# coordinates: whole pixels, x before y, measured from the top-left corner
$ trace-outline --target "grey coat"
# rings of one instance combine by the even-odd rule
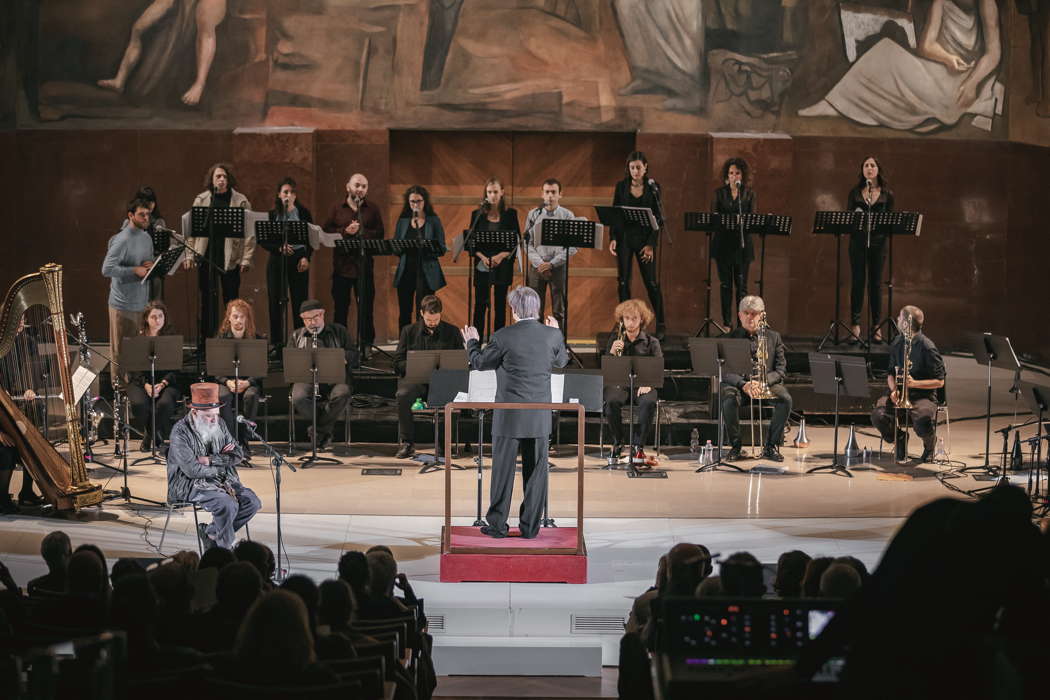
[[[192,426],[192,413],[187,413],[172,429],[167,459],[168,499],[169,503],[187,501],[195,485],[200,490],[219,489],[222,483],[239,484],[239,478],[236,467],[244,458],[242,447],[229,431],[224,421],[219,421],[224,438],[224,444],[233,444],[235,449],[223,454],[212,454],[210,448],[206,446]],[[208,456],[211,464],[205,467],[197,462],[198,456]]]
[[[568,363],[568,354],[560,330],[546,326],[535,319],[527,319],[503,328],[493,334],[487,346],[482,350],[478,341],[472,340],[467,345],[470,368],[476,370],[496,370],[497,380],[496,402],[523,403],[551,403],[550,380],[552,367],[562,368]],[[551,429],[551,411],[494,410],[492,436],[525,438],[549,436]]]

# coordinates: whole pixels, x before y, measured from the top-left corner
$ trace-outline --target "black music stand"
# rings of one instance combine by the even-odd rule
[[[159,254],[145,276],[140,280],[140,284],[147,284],[156,279],[162,279],[166,276],[173,275],[187,255],[188,247],[181,244],[173,248],[170,248]]]
[[[437,448],[440,423],[439,416],[441,411],[447,403],[453,402],[459,394],[469,392],[469,369],[436,369],[431,373],[427,398],[428,407],[435,410],[435,453]],[[435,463],[427,470],[421,469],[419,473],[425,473],[441,468],[437,466],[443,459],[438,459],[435,454]],[[449,462],[452,469],[463,470],[463,466]],[[450,460],[453,455],[444,455],[443,460]],[[458,455],[458,439],[454,444]],[[458,438],[458,425],[456,433]]]
[[[150,387],[151,427],[150,425],[151,447],[150,455],[133,461],[132,466],[145,463],[164,464],[165,459],[157,455],[156,410],[156,396],[153,390],[156,385],[156,370],[182,370],[182,349],[183,339],[182,335],[140,336],[122,339],[120,354],[120,365],[126,371],[150,371]]]
[[[840,473],[852,479],[853,474],[839,461],[838,444],[838,433],[840,421],[839,402],[842,387],[845,386],[846,395],[857,397],[868,398],[870,393],[867,381],[867,366],[864,358],[856,356],[831,355],[812,351],[809,355],[810,369],[814,384],[814,393],[835,394],[835,415],[834,426],[833,459],[831,464],[809,468],[806,473],[828,471],[832,473]]]
[[[707,242],[707,256],[705,286],[705,316],[699,328],[693,336],[697,337],[710,337],[710,327],[713,326],[718,329],[720,336],[730,331],[711,317],[712,265],[713,257],[712,252],[712,237],[717,227],[713,220],[716,215],[706,212],[685,212],[684,231],[699,231],[706,234]]]
[[[473,317],[473,306],[470,302],[472,297],[476,265],[480,262],[476,257],[476,252],[481,252],[490,257],[501,252],[512,252],[517,250],[520,233],[515,230],[479,230],[473,229],[464,232],[464,249],[469,252],[470,260],[470,273],[468,283],[468,297],[467,322],[471,324]],[[491,328],[491,315],[494,311],[492,300],[493,283],[490,287],[488,305],[489,314],[485,321],[486,328],[481,329],[481,336],[484,340],[490,335],[486,332]],[[474,299],[475,305],[478,300]]]
[[[560,219],[544,218],[541,223],[540,238],[540,245],[562,247],[566,254],[564,298],[565,312],[563,334],[568,352],[573,361],[582,368],[582,363],[568,342],[569,300],[569,284],[570,248],[603,249],[603,240],[602,231],[596,222],[579,219]]]
[[[230,238],[243,239],[245,235],[245,208],[238,207],[194,206],[191,210],[191,236],[197,238],[205,238],[208,242],[205,254],[193,254],[198,265],[202,260],[208,263],[209,287],[210,300],[201,300],[201,312],[198,321],[197,356],[197,371],[199,375],[205,341],[212,330],[205,326],[207,319],[213,316],[218,320],[219,277],[226,271],[212,262],[211,257],[216,249],[212,246],[221,245],[220,260],[225,258],[225,239]],[[203,313],[205,302],[208,306],[208,314]]]
[[[760,275],[758,283],[759,295],[764,298],[764,274],[766,239],[769,235],[789,237],[792,230],[792,217],[785,215],[766,214],[758,215],[760,219],[756,222],[755,231],[760,237],[761,242],[760,263]],[[749,215],[744,215],[745,220]]]
[[[359,262],[360,268],[356,284],[357,308],[355,325],[357,330],[357,345],[362,359],[367,358],[367,350],[373,350],[391,359],[391,355],[374,344],[366,345],[364,338],[364,315],[362,311],[362,303],[370,303],[374,305],[374,299],[363,299],[365,289],[367,285],[367,277],[371,275],[372,265],[372,257],[379,255],[383,256],[393,254],[387,240],[381,239],[368,239],[356,236],[349,238],[342,238],[335,241],[335,248],[345,254],[357,257]],[[377,372],[382,371],[362,364],[362,368]]]
[[[990,463],[990,453],[992,386],[991,371],[993,367],[1010,370],[1019,376],[1021,365],[1008,337],[995,335],[988,333],[969,333],[966,338],[976,362],[986,366],[986,426],[985,457],[983,465],[961,468],[959,472],[981,471],[991,475],[994,471]],[[1000,466],[999,481],[1005,477],[1006,463]]]
[[[1041,453],[1041,444],[1044,436],[1042,430],[1045,415],[1050,411],[1050,387],[1022,381],[1020,385],[1020,392],[1030,410],[1036,417],[1037,432],[1035,440],[1034,455],[1031,469],[1029,475],[1029,496],[1034,500],[1040,499],[1043,495],[1040,487]],[[1045,516],[1050,507],[1050,503],[1044,501],[1036,515]],[[1005,468],[1001,473],[997,483],[1008,483]],[[1050,467],[1048,467],[1048,476],[1050,476]]]
[[[887,309],[886,317],[875,326],[869,333],[869,344],[875,332],[879,331],[883,325],[887,326],[885,341],[890,342],[898,330],[896,326],[893,306],[894,272],[893,254],[894,246],[894,237],[902,235],[919,237],[924,216],[916,212],[881,212],[883,213],[868,214],[866,218],[872,222],[868,225],[869,237],[872,230],[884,231],[888,238],[888,252]]]
[[[310,384],[312,388],[311,437],[311,454],[299,459],[303,468],[310,468],[316,463],[342,464],[338,459],[317,456],[317,405],[320,384],[335,384],[346,383],[346,351],[341,348],[291,348],[285,347],[283,351],[284,378],[286,383],[303,383]],[[289,409],[294,415],[295,408],[293,404]]]
[[[725,437],[725,430],[721,391],[725,371],[747,377],[751,371],[751,341],[745,338],[691,338],[688,343],[693,372],[698,374],[716,378],[715,403],[718,415],[718,432],[715,462],[705,465],[701,464],[694,472],[700,473],[710,471],[716,471],[721,466],[741,472],[745,471],[742,467],[723,460],[722,453]]]
[[[572,371],[556,370],[552,374],[562,374],[564,378],[562,398],[563,403],[577,403],[584,404],[585,412],[597,412],[601,414],[603,407],[603,377],[601,373],[593,370]],[[549,489],[545,499],[541,527],[557,527],[554,519],[549,514]],[[548,472],[573,472],[575,468],[561,468],[548,463]],[[555,418],[558,422],[555,428],[560,436],[560,412],[554,411]]]
[[[267,339],[222,339],[206,339],[206,370],[211,377],[232,376],[236,384],[242,377],[266,377],[268,372],[267,351]],[[239,415],[239,393],[232,390],[233,406],[233,413],[235,417]],[[239,441],[241,431],[240,424],[236,423],[234,435]]]
[[[635,391],[636,386],[648,386],[655,390],[662,388],[664,381],[664,358],[647,356],[622,356],[602,355],[601,360],[601,367],[604,386],[620,387],[627,386],[629,414],[628,449],[630,453],[628,457],[628,476],[632,478],[667,478],[666,470],[648,470],[641,472],[637,470],[633,452],[634,442],[634,406],[638,398]],[[611,446],[610,456],[604,469],[617,469],[618,465]],[[640,426],[644,434],[646,427]]]
[[[271,338],[270,342],[275,345],[284,345],[287,341],[287,321],[288,289],[286,260],[283,251],[286,246],[303,245],[309,250],[310,246],[308,224],[302,221],[277,220],[279,221],[255,221],[255,233],[258,244],[272,254],[281,257],[279,285],[280,293],[278,304],[280,311],[280,338]]]
[[[858,212],[840,211],[817,211],[814,217],[813,234],[829,234],[835,237],[836,262],[835,271],[835,292],[834,315],[827,330],[818,343],[817,349],[818,353],[830,339],[835,346],[840,344],[839,329],[845,330],[849,337],[854,338],[862,348],[866,349],[870,346],[859,336],[853,333],[852,328],[841,320],[841,244],[842,236],[852,234],[856,226]]]
[[[454,399],[458,391],[466,391],[468,387],[467,377],[468,371],[468,364],[465,350],[409,350],[407,354],[405,375],[398,385],[428,385],[428,408],[439,410],[448,402]],[[454,375],[445,375],[441,379],[452,386],[443,386],[435,393],[433,386],[435,375],[440,370],[451,371],[459,373]],[[435,453],[435,463],[425,464],[418,473],[423,474],[441,470],[440,462]],[[440,444],[439,421],[435,421],[435,452]],[[439,404],[432,404],[430,398],[442,398]],[[453,469],[463,469],[460,465],[450,464]],[[453,386],[457,391],[452,391]]]

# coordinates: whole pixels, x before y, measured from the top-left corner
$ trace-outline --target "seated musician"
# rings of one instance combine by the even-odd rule
[[[130,405],[132,426],[141,431],[144,437],[140,445],[140,450],[147,451],[151,449],[153,436],[157,436],[158,449],[171,432],[173,418],[177,408],[182,399],[182,395],[176,384],[177,378],[175,371],[166,371],[156,374],[156,385],[150,385],[151,377],[149,371],[131,373],[126,391]],[[166,305],[162,301],[156,300],[148,303],[143,313],[139,334],[152,337],[175,334],[175,330],[168,322]],[[151,426],[151,396],[156,396],[156,426]]]
[[[904,357],[905,331],[910,329],[912,334],[910,358],[911,365],[908,380],[908,397],[913,407],[908,412],[916,434],[923,442],[923,452],[919,461],[924,462],[931,458],[936,444],[936,392],[944,386],[945,368],[941,354],[934,343],[922,331],[925,315],[917,306],[905,305],[899,312],[897,325],[901,332],[891,343],[889,357],[889,370],[886,381],[891,394],[878,399],[871,416],[872,423],[880,432],[884,441],[891,444],[905,433],[899,427],[895,433],[895,407],[900,399],[898,388],[898,373],[903,371]]]
[[[254,492],[241,484],[236,467],[243,459],[243,452],[220,417],[219,385],[212,383],[197,383],[190,386],[191,399],[190,411],[173,427],[167,461],[168,503],[191,502],[211,513],[213,517],[211,524],[199,523],[197,533],[205,550],[215,546],[233,549],[235,532],[245,525],[261,507],[261,502]]]
[[[44,501],[33,492],[33,480],[28,470],[23,470],[22,482],[18,497],[17,504],[11,496],[9,489],[15,466],[20,460],[18,451],[12,438],[0,430],[0,515],[15,514],[19,512],[19,506],[38,506]]]
[[[288,346],[292,348],[309,349],[315,346],[319,348],[340,348],[345,351],[353,349],[347,329],[339,323],[325,323],[325,310],[320,301],[308,298],[300,307],[300,317],[305,325],[295,330],[290,338]],[[348,367],[346,383],[320,384],[317,408],[317,449],[324,449],[330,446],[335,424],[343,414],[346,406],[351,398]],[[309,383],[295,382],[292,388],[292,403],[299,416],[308,420],[312,420],[313,388]],[[313,442],[312,425],[308,434]]]
[[[394,371],[401,377],[405,376],[408,352],[424,350],[456,350],[462,347],[461,335],[456,327],[442,320],[442,302],[437,296],[427,295],[420,301],[418,321],[402,327],[394,360]],[[404,459],[411,457],[414,453],[415,434],[411,407],[415,400],[427,396],[428,384],[402,384],[397,389],[396,398],[398,413],[399,448],[395,458]],[[440,456],[441,450],[440,442],[435,435],[436,451]]]
[[[611,336],[605,354],[620,356],[642,356],[663,357],[660,341],[654,336],[648,334],[643,329],[654,320],[654,315],[647,304],[639,299],[629,299],[619,304],[615,310],[617,326]],[[650,468],[656,464],[655,460],[646,456],[643,447],[648,441],[658,396],[656,390],[647,386],[635,387],[635,413],[636,423],[633,433],[633,444],[630,449],[631,456],[641,464],[641,468]],[[622,421],[622,407],[632,398],[628,396],[628,387],[608,386],[604,388],[605,414],[610,430],[614,457],[619,458],[621,453],[625,436]]]
[[[766,336],[766,366],[761,369],[766,384],[775,398],[762,400],[772,405],[773,411],[760,458],[780,463],[784,459],[780,452],[784,437],[784,432],[792,407],[792,398],[784,384],[787,368],[785,349],[780,333],[768,328],[760,329],[765,317],[765,307],[763,298],[749,294],[740,300],[738,314],[740,325],[725,337],[732,338],[748,338],[751,342],[751,360],[754,365],[760,336]],[[728,462],[742,459],[739,413],[741,403],[758,395],[761,388],[761,378],[725,373],[721,393],[721,404],[726,432],[731,448],[725,457]],[[753,420],[760,420],[760,416],[756,415]]]
[[[247,377],[241,376],[238,380],[233,377],[216,377],[220,389],[220,401],[224,404],[220,412],[230,432],[236,436],[247,458],[251,455],[247,434],[243,427],[237,424],[233,403],[233,394],[237,394],[237,410],[250,421],[255,421],[258,411],[262,388],[263,377]],[[256,332],[253,308],[249,303],[241,299],[234,299],[227,304],[225,316],[220,328],[218,339],[257,339],[261,337]]]

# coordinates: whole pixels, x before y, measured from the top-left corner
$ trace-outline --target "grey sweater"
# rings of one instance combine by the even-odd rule
[[[149,300],[149,285],[141,283],[141,278],[135,274],[134,269],[145,261],[154,259],[153,243],[149,234],[126,221],[123,229],[109,239],[107,250],[102,266],[102,275],[111,279],[108,305],[115,309],[132,312],[143,311]]]

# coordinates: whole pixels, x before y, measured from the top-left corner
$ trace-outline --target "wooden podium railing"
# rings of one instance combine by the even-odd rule
[[[524,410],[575,411],[577,415],[577,472],[578,476],[577,493],[577,531],[576,550],[571,554],[580,555],[585,553],[583,530],[585,424],[585,406],[580,403],[503,403],[481,402],[448,402],[444,408],[445,446],[445,501],[444,524],[442,539],[442,553],[451,553],[452,483],[451,473],[452,437],[452,416],[454,411],[467,410]]]

